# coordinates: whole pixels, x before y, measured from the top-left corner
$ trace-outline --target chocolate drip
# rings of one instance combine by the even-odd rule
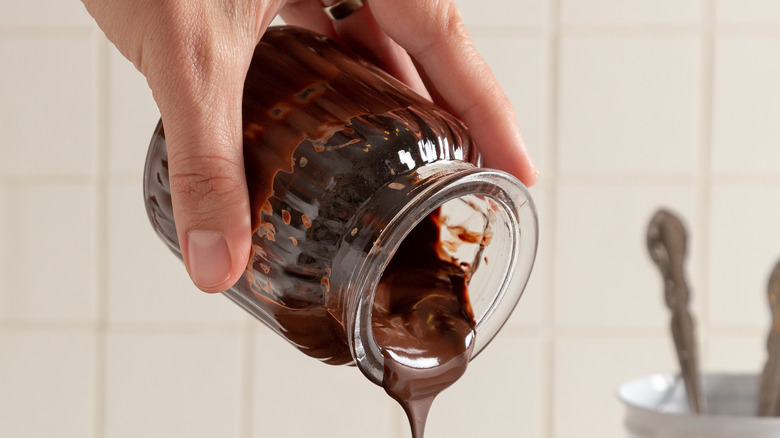
[[[435,212],[418,225],[403,242],[386,269],[376,291],[372,320],[374,335],[384,357],[383,387],[406,411],[415,438],[422,438],[428,412],[435,397],[462,376],[466,369],[474,346],[475,324],[468,301],[465,271],[459,266],[439,258],[437,251],[439,230]]]
[[[352,219],[373,195],[426,164],[448,159],[477,163],[478,157],[462,124],[379,69],[354,57],[332,41],[299,28],[269,28],[257,48],[245,82],[243,108],[244,156],[252,218],[252,253],[245,273],[232,289],[248,297],[265,323],[306,354],[330,364],[351,364],[353,360],[345,327],[343,299],[347,274],[332,263],[344,241],[363,236]],[[398,250],[384,274],[376,294],[377,308],[373,311],[375,338],[385,357],[384,387],[409,413],[416,438],[421,438],[428,407],[436,394],[454,382],[464,372],[474,344],[474,321],[469,307],[464,269],[438,257],[436,215],[424,220]],[[173,216],[164,131],[160,123],[147,156],[144,191],[148,215],[157,233],[177,256],[181,257]],[[381,230],[383,224],[371,223]]]

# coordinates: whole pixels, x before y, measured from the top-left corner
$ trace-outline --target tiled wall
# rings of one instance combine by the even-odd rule
[[[533,190],[540,208],[541,244],[536,270],[516,315],[494,343],[472,365],[466,376],[434,405],[428,430],[430,438],[479,436],[545,438],[622,437],[622,408],[615,396],[616,385],[627,378],[676,368],[659,278],[644,249],[645,225],[657,206],[670,206],[685,216],[691,235],[688,269],[699,328],[704,369],[755,372],[762,366],[769,315],[765,295],[767,275],[780,255],[780,3],[773,0],[458,0],[473,37],[513,100],[528,142],[542,169],[542,180]],[[369,436],[383,438],[409,437],[400,409],[354,369],[329,367],[304,357],[221,297],[197,293],[180,265],[151,232],[142,205],[140,182],[145,149],[158,114],[144,80],[106,41],[77,0],[33,0],[0,2],[0,436],[9,438],[236,437]]]

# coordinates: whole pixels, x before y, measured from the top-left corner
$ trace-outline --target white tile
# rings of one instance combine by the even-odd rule
[[[242,389],[241,372],[242,367],[241,336],[237,333],[218,334],[204,331],[199,333],[184,334],[158,332],[140,333],[109,333],[107,347],[106,437],[110,438],[133,437],[159,438],[178,437],[202,438],[221,437],[238,438],[240,433]]]
[[[140,182],[135,184],[115,183],[109,185],[108,240],[109,245],[108,252],[108,312],[110,322],[152,323],[240,323],[246,313],[222,295],[202,293],[192,284],[182,263],[156,235],[146,215]]]
[[[710,335],[706,342],[706,355],[704,359],[705,369],[710,372],[722,372],[758,374],[762,371],[766,357],[766,336],[768,330],[760,335]]]
[[[769,24],[773,25],[780,24],[780,3],[774,0],[715,0],[716,20],[717,24]]]
[[[721,36],[716,39],[714,82],[713,138],[712,168],[714,172],[762,175],[777,175],[777,164],[780,160],[780,150],[777,146],[780,138],[777,128],[777,121],[780,116],[780,85],[777,80],[780,75],[780,38],[776,36]]]
[[[0,349],[2,356],[0,363],[0,436],[9,437],[42,438],[52,437],[73,438],[90,436],[92,421],[92,398],[94,381],[92,375],[92,337],[87,333],[72,333],[37,331],[8,331],[0,333]]]
[[[312,436],[333,437],[352,437],[369,436],[379,438],[394,438],[392,420],[396,403],[379,387],[368,381],[356,367],[326,365],[303,354],[269,330],[258,330],[255,346],[253,417],[253,436],[257,438],[271,437],[288,438]]]
[[[693,36],[646,35],[642,36],[590,36],[564,37],[561,48],[560,111],[559,131],[560,171],[564,173],[605,174],[691,174],[695,171],[699,138],[699,41]]]
[[[709,273],[708,277],[709,301],[708,307],[710,324],[725,327],[745,327],[764,329],[769,325],[769,310],[767,298],[767,283],[772,269],[780,259],[780,211],[775,200],[780,199],[780,185],[756,184],[715,184],[712,194],[709,257]]]
[[[512,103],[527,147],[543,173],[547,170],[546,150],[545,146],[546,136],[544,136],[546,108],[545,102],[547,85],[545,40],[544,36],[494,36],[475,33],[474,38],[475,45],[491,68]]]
[[[567,184],[560,186],[558,197],[555,255],[554,306],[556,324],[565,326],[608,327],[665,327],[669,319],[665,305],[661,275],[648,254],[646,240],[647,226],[657,209],[664,207],[677,213],[686,224],[688,231],[688,253],[685,267],[691,289],[691,300],[695,303],[704,299],[703,294],[697,288],[695,267],[699,260],[698,242],[705,238],[698,233],[695,227],[695,191],[692,186],[672,184],[645,185]]]
[[[109,124],[110,146],[109,158],[111,172],[117,172],[142,174],[147,150],[153,132],[159,119],[159,112],[155,103],[148,85],[143,75],[112,46],[109,62],[110,74],[110,114]]]
[[[657,372],[676,372],[676,360],[673,356],[672,340],[665,337],[644,337],[626,335],[606,338],[594,338],[561,336],[555,343],[554,436],[558,438],[567,438],[583,436],[597,436],[601,438],[624,438],[627,433],[623,430],[624,408],[616,395],[619,385],[627,380]]]
[[[561,0],[561,20],[564,25],[621,25],[632,26],[655,25],[695,25],[699,23],[703,14],[702,0]]]
[[[0,84],[0,129],[3,133],[3,141],[0,145],[0,174],[11,175],[36,174],[71,174],[92,172],[94,165],[95,137],[94,74],[93,43],[87,34],[83,37],[73,36],[26,38],[0,38],[0,75],[3,79]]]
[[[13,321],[89,321],[94,317],[95,275],[93,188],[88,185],[73,184],[69,185],[18,185],[7,188],[3,202],[0,207],[4,217],[3,222],[5,241],[0,251],[0,263],[5,274],[3,281],[0,285],[0,320]]]
[[[9,1],[0,2],[0,28],[40,27],[79,26],[93,26],[92,20],[81,2],[54,0],[29,0],[21,2]]]
[[[500,335],[490,346],[473,361],[462,378],[436,398],[431,409],[425,434],[432,437],[499,437],[536,438],[541,437],[545,420],[544,393],[547,372],[543,365],[542,339],[534,337]],[[407,423],[402,423],[404,432],[403,437],[411,438]]]
[[[463,17],[464,21],[469,28],[486,26],[497,27],[510,27],[541,26],[547,23],[548,0],[456,0],[457,5]]]

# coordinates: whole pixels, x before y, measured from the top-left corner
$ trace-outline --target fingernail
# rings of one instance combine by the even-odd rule
[[[188,233],[188,271],[194,283],[199,286],[207,288],[216,286],[224,282],[229,278],[231,261],[228,246],[222,234],[216,232],[195,230]]]

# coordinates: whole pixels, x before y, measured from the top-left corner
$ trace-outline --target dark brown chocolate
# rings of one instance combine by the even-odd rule
[[[474,346],[475,324],[469,305],[465,272],[461,267],[440,258],[437,252],[439,228],[435,212],[418,225],[403,242],[385,270],[375,293],[375,302],[372,317],[374,336],[384,355],[383,387],[406,411],[415,438],[422,438],[428,412],[435,397],[462,376],[466,369]]]
[[[477,155],[462,124],[375,67],[347,53],[334,42],[300,28],[270,28],[256,49],[245,83],[243,109],[244,156],[252,218],[252,252],[247,269],[233,289],[251,297],[253,307],[265,316],[263,321],[306,354],[331,364],[351,364],[353,360],[346,332],[342,299],[347,267],[332,263],[345,240],[360,238],[360,224],[351,222],[357,211],[383,187],[394,187],[396,179],[426,164],[443,160],[477,162]],[[465,270],[437,256],[437,220],[435,214],[423,221],[396,253],[381,280],[373,314],[375,338],[385,357],[384,387],[409,413],[416,438],[421,438],[425,417],[433,397],[461,376],[468,362],[474,341],[474,323],[468,301]],[[173,217],[164,133],[160,124],[150,147],[145,178],[145,195],[148,214],[157,232],[175,253],[181,258]]]

